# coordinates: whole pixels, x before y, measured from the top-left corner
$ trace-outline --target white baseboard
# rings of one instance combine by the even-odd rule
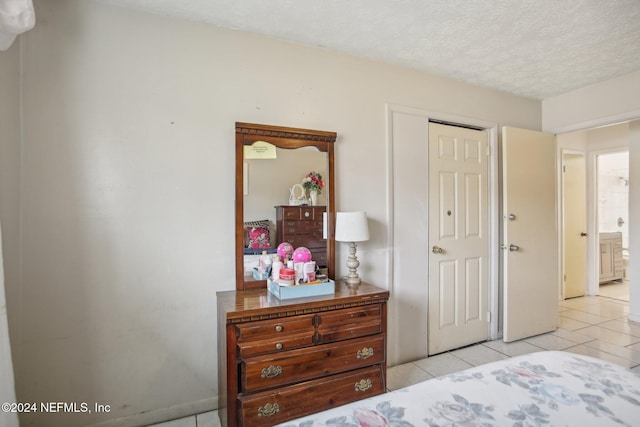
[[[195,402],[191,402],[160,409],[152,410],[115,419],[92,424],[88,427],[141,427],[198,414],[212,411],[217,409],[217,396]]]
[[[635,323],[640,323],[640,314],[637,315],[633,313],[631,313],[628,315],[628,319],[631,321]]]

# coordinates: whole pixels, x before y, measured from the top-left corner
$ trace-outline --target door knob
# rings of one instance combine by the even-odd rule
[[[585,232],[581,232],[580,235],[582,237],[586,237],[587,235],[587,233]]]
[[[435,254],[440,254],[444,253],[444,251],[443,249],[439,247],[434,245],[432,249],[432,252]]]
[[[514,252],[515,252],[519,251],[520,247],[516,245],[512,244],[510,244],[509,249],[509,251]]]

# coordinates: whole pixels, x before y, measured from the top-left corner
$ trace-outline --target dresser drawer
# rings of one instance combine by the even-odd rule
[[[319,315],[318,326],[318,343],[325,343],[380,333],[382,332],[382,308],[380,304],[371,305],[339,310],[323,313]]]
[[[312,221],[283,221],[283,231],[284,235],[291,234],[317,234],[322,233],[322,222]]]
[[[290,335],[266,340],[254,341],[243,343],[237,343],[238,355],[241,357],[246,357],[271,353],[278,353],[294,349],[310,346],[314,343],[314,333],[303,333],[305,334],[294,335]]]
[[[241,374],[240,387],[243,392],[255,391],[294,383],[358,368],[385,361],[385,340],[383,334],[372,337],[368,337],[352,340],[347,342],[322,345],[272,355],[248,358],[241,361]]]
[[[307,220],[320,219],[315,216],[317,215],[322,217],[322,213],[325,209],[319,210],[319,209],[307,206],[300,207],[282,207],[282,216],[284,219],[297,220]]]
[[[283,237],[283,241],[288,242],[295,248],[302,246],[309,248],[326,248],[326,241],[321,239],[321,235],[301,234],[284,234]]]
[[[259,321],[239,324],[235,326],[237,338],[236,342],[239,356],[243,357],[272,352],[278,352],[308,346],[313,344],[315,329],[314,323],[315,315],[311,314],[273,320]]]
[[[314,314],[303,315],[273,320],[267,320],[236,324],[237,334],[237,342],[267,339],[274,337],[280,337],[292,334],[297,334],[301,332],[309,332],[313,333],[314,329]]]
[[[238,403],[240,418],[240,424],[246,426],[269,426],[287,421],[308,414],[321,411],[385,392],[384,376],[382,365],[378,364],[370,367],[331,376],[290,386],[267,392],[258,393],[247,396],[240,395]]]
[[[316,263],[316,265],[320,266],[324,266],[328,265],[328,258],[326,250],[322,249],[319,250],[311,248],[313,249],[310,249],[312,253],[312,258]]]

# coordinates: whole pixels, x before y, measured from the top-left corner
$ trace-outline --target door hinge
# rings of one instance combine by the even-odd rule
[[[564,164],[562,168],[563,173],[567,172],[566,171],[566,167]]]
[[[489,310],[487,313],[487,322],[491,322],[491,313]]]
[[[566,274],[564,274],[563,277],[563,281],[566,282],[567,276],[566,278]]]

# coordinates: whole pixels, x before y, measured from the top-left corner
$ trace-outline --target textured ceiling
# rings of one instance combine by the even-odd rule
[[[543,99],[578,88],[640,70],[640,0],[333,0],[100,0],[105,3],[158,14],[169,15],[313,46],[319,46],[361,57],[411,68],[536,99]]]

